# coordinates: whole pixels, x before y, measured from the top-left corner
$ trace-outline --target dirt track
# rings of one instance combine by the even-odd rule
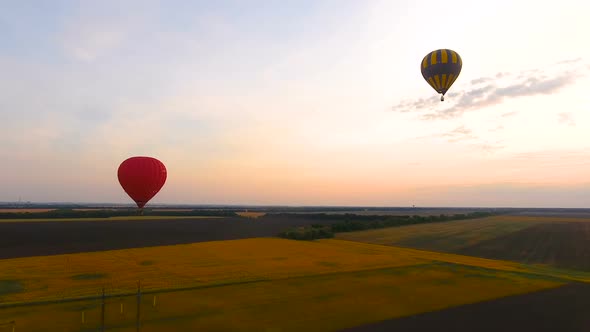
[[[559,288],[541,291],[529,294],[515,296],[433,312],[381,322],[343,330],[344,332],[419,331],[487,332],[510,331],[538,331],[583,332],[590,331],[590,284],[571,284]]]
[[[282,217],[272,217],[268,216],[260,219],[243,218],[199,219],[164,219],[159,220],[101,221],[38,222],[18,222],[0,223],[0,233],[2,237],[0,244],[0,259],[21,257],[59,254],[141,247],[244,238],[274,236],[292,226],[311,223],[313,222],[300,218],[293,219]]]

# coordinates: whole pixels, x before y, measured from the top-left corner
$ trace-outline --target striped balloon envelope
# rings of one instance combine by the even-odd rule
[[[440,49],[431,52],[424,57],[421,64],[421,71],[424,78],[433,89],[442,95],[440,100],[444,102],[444,96],[460,74],[462,66],[462,60],[458,53],[449,49]]]

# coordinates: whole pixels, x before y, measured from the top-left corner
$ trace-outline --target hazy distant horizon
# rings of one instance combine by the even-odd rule
[[[266,204],[217,204],[213,203],[209,204],[205,203],[150,203],[144,208],[175,207],[199,208],[216,207],[241,208],[308,208],[359,209],[369,209],[377,211],[380,209],[471,209],[553,209],[590,210],[590,206],[572,207],[546,206],[541,207],[537,206],[462,206],[458,205],[454,206],[401,206],[403,205],[387,206],[355,205],[294,205],[284,204],[280,205]],[[61,202],[57,201],[36,202],[22,201],[0,201],[0,207],[33,207],[43,205],[62,205],[99,207],[123,207],[136,208],[135,203],[92,202],[71,202],[65,201]]]

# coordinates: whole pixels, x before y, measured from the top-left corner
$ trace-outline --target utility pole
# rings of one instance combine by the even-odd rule
[[[105,289],[103,285],[102,289],[101,306],[101,331],[104,332],[105,330]]]
[[[138,280],[137,297],[137,301],[136,320],[136,331],[139,332],[140,330],[140,314],[141,296],[141,287],[140,280]]]
[[[16,324],[15,320],[12,320],[12,321],[4,323],[0,323],[0,326],[7,326],[7,325],[11,326],[12,330],[12,332],[15,332],[16,330]]]

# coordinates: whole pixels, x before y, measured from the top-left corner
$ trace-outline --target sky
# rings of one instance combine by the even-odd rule
[[[6,0],[0,13],[0,201],[131,203],[116,179],[119,163],[132,156],[151,156],[165,163],[169,179],[151,204],[198,204],[418,206],[590,207],[590,46],[588,41],[590,2],[583,0],[474,2],[347,0],[224,1],[136,0],[73,1],[53,0],[24,1]],[[454,49],[463,59],[463,70],[443,101],[421,76],[419,65],[425,55],[438,48]]]

